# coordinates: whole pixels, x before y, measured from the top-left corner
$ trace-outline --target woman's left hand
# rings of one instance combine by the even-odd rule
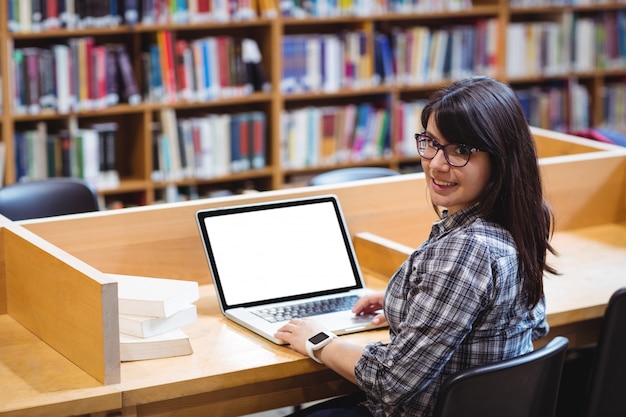
[[[275,334],[276,337],[286,342],[296,351],[306,356],[307,354],[305,347],[307,340],[311,337],[322,331],[327,330],[320,324],[314,320],[306,318],[294,318],[280,328],[278,330]]]

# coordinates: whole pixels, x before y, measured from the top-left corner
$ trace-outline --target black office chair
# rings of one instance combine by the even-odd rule
[[[562,368],[569,340],[561,336],[557,336],[546,345],[522,356],[490,364],[459,371],[446,380],[440,391],[435,408],[434,417],[465,417],[470,416],[493,417],[552,417],[555,411]]]
[[[622,288],[613,294],[606,310],[600,335],[591,370],[588,392],[586,417],[609,417],[626,416],[626,288]]]
[[[21,220],[95,211],[99,210],[97,194],[94,188],[86,182],[80,179],[63,177],[15,183],[0,189],[0,214],[12,220]]]
[[[317,175],[309,181],[309,185],[326,185],[344,182],[367,179],[398,175],[400,173],[389,168],[379,167],[352,167],[328,171]]]
[[[565,363],[557,412],[557,416],[580,417],[626,417],[626,286],[616,291],[610,298],[603,320],[597,344],[591,347],[574,349],[568,354]]]

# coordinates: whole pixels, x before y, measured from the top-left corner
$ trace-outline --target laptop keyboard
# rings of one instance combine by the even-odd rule
[[[282,321],[286,321],[294,318],[298,318],[340,311],[350,310],[359,298],[356,294],[342,297],[328,299],[274,308],[265,308],[257,310],[251,310],[254,314],[272,323]]]

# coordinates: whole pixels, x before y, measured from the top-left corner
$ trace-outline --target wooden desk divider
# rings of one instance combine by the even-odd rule
[[[119,334],[117,292],[117,284],[95,268],[81,261],[16,223],[1,222],[0,239],[2,247],[0,277],[0,306],[2,314],[6,314],[103,385],[120,383]],[[78,229],[74,229],[75,233],[80,234]]]
[[[362,232],[356,234],[353,239],[353,244],[359,259],[359,264],[363,271],[375,274],[388,279],[408,257],[414,250],[414,248],[368,232]]]
[[[306,187],[159,205],[146,206],[81,216],[69,216],[57,219],[23,221],[23,226],[102,272],[143,275],[197,280],[201,284],[209,284],[211,280],[194,216],[197,209],[333,193],[339,196],[352,236],[365,231],[411,247],[419,245],[426,237],[436,217],[427,197],[424,174],[419,173],[357,182],[315,187]],[[624,171],[626,149],[541,129],[533,129],[539,148],[546,192],[557,216],[557,230],[571,229],[609,222],[621,222],[625,221]],[[556,149],[567,156],[553,156]]]

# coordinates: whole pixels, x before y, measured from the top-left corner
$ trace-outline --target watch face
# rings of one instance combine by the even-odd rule
[[[309,341],[314,345],[316,345],[329,338],[329,337],[330,336],[325,333],[321,332],[316,335],[310,338]]]

